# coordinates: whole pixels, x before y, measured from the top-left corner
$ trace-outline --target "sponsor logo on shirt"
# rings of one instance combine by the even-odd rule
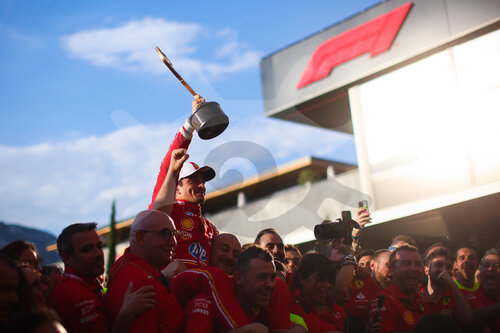
[[[182,228],[186,229],[187,230],[192,230],[194,226],[194,223],[192,219],[188,217],[184,217],[181,221]]]
[[[195,215],[191,212],[187,211],[186,212],[185,211],[186,215],[193,217]]]
[[[355,280],[355,285],[356,285],[358,289],[361,289],[362,288],[364,284],[363,280]]]
[[[406,323],[410,324],[414,324],[415,322],[415,321],[411,312],[410,311],[406,311],[403,316],[405,321],[406,321]]]
[[[205,261],[206,259],[206,250],[202,247],[200,243],[196,242],[189,244],[189,252],[194,258],[199,259],[202,261]]]
[[[186,240],[191,239],[193,235],[189,232],[184,230],[180,230],[179,232],[179,236],[182,240]]]
[[[356,297],[358,299],[362,300],[366,299],[366,296],[361,292],[360,291]]]

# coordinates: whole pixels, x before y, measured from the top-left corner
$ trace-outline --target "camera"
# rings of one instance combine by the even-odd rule
[[[334,222],[327,220],[323,221],[322,223],[315,226],[314,231],[315,238],[319,241],[340,238],[344,237],[344,244],[348,245],[352,243],[352,228],[360,229],[360,225],[356,221],[352,219],[350,211],[342,211],[342,218],[337,218]]]

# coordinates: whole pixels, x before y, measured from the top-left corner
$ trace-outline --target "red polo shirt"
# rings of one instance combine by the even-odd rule
[[[429,308],[427,304],[421,300],[421,299],[417,291],[413,303],[397,288],[395,284],[391,282],[388,288],[385,289],[378,293],[377,297],[371,301],[370,308],[370,317],[372,321],[378,311],[380,314],[381,332],[399,332],[412,331],[420,319],[424,316],[429,313]],[[378,308],[378,296],[382,295],[386,297],[382,307]]]
[[[377,283],[373,277],[370,276],[363,280],[353,280],[352,285],[352,291],[350,300],[342,305],[348,314],[358,319],[360,319],[366,323],[368,320],[368,314],[370,306],[370,301],[380,292],[380,288]]]
[[[174,332],[181,327],[183,319],[183,311],[174,297],[160,279],[161,274],[155,269],[144,259],[130,253],[130,249],[127,248],[123,256],[118,259],[112,267],[109,276],[107,296],[107,307],[110,321],[114,322],[122,305],[123,300],[123,296],[130,282],[133,282],[135,290],[147,285],[153,285],[156,296],[156,304],[154,308],[143,313],[135,318],[128,332],[132,333],[157,332]]]
[[[344,325],[347,315],[344,309],[333,301],[331,304],[330,311],[325,313],[317,313],[312,304],[307,303],[303,297],[300,289],[297,290],[292,293],[291,308],[290,312],[303,318],[307,326],[308,332],[313,333],[317,333],[335,331],[343,331]]]
[[[430,297],[425,290],[422,290],[421,295],[420,293],[421,298],[427,300],[427,304],[429,308],[430,313],[437,313],[453,315],[457,313],[457,309],[455,299],[451,290],[449,287],[446,287],[444,293],[437,300],[433,301],[430,298]]]
[[[214,316],[222,330],[229,330],[240,327],[255,321],[261,322],[270,328],[270,330],[290,329],[290,307],[290,293],[285,282],[276,278],[275,289],[271,298],[270,305],[265,309],[248,313],[244,313],[236,297],[234,282],[229,276],[216,267],[209,267],[204,269],[194,269],[183,272],[175,276],[171,281],[173,291],[181,304],[188,304],[185,308],[187,319],[186,327],[193,327],[193,333],[196,326],[201,332],[212,326]]]
[[[489,297],[485,294],[483,289],[480,287],[477,291],[473,292],[468,292],[465,296],[467,301],[473,310],[493,305],[497,303],[497,301]],[[489,326],[496,332],[500,332],[500,318]]]
[[[73,333],[80,333],[89,332],[96,333],[108,333],[108,323],[105,311],[102,292],[102,287],[100,283],[97,279],[89,279],[80,275],[75,271],[66,266],[63,276],[54,287],[48,302],[49,306],[55,309],[61,319],[61,322],[68,332]]]

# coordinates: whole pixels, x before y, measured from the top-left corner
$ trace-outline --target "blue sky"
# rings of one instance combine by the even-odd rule
[[[44,1],[5,1],[0,2],[0,173],[0,220],[41,228],[57,234],[67,224],[82,221],[97,221],[101,227],[107,223],[112,199],[116,199],[119,219],[131,217],[148,205],[160,162],[175,132],[190,112],[191,96],[165,67],[154,51],[155,46],[162,48],[188,83],[208,100],[217,100],[231,119],[231,125],[223,135],[211,141],[194,140],[190,150],[191,159],[202,164],[206,153],[227,142],[249,141],[267,149],[279,165],[306,155],[310,155],[351,162],[355,161],[354,143],[351,136],[264,118],[259,65],[262,58],[365,9],[380,1],[373,0],[287,1]],[[244,178],[259,171],[263,161],[250,157],[228,158],[220,172],[235,169]]]

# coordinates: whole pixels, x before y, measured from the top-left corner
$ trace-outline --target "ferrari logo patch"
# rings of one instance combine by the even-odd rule
[[[360,289],[363,287],[364,283],[364,281],[362,280],[355,280],[355,284],[359,290]]]

